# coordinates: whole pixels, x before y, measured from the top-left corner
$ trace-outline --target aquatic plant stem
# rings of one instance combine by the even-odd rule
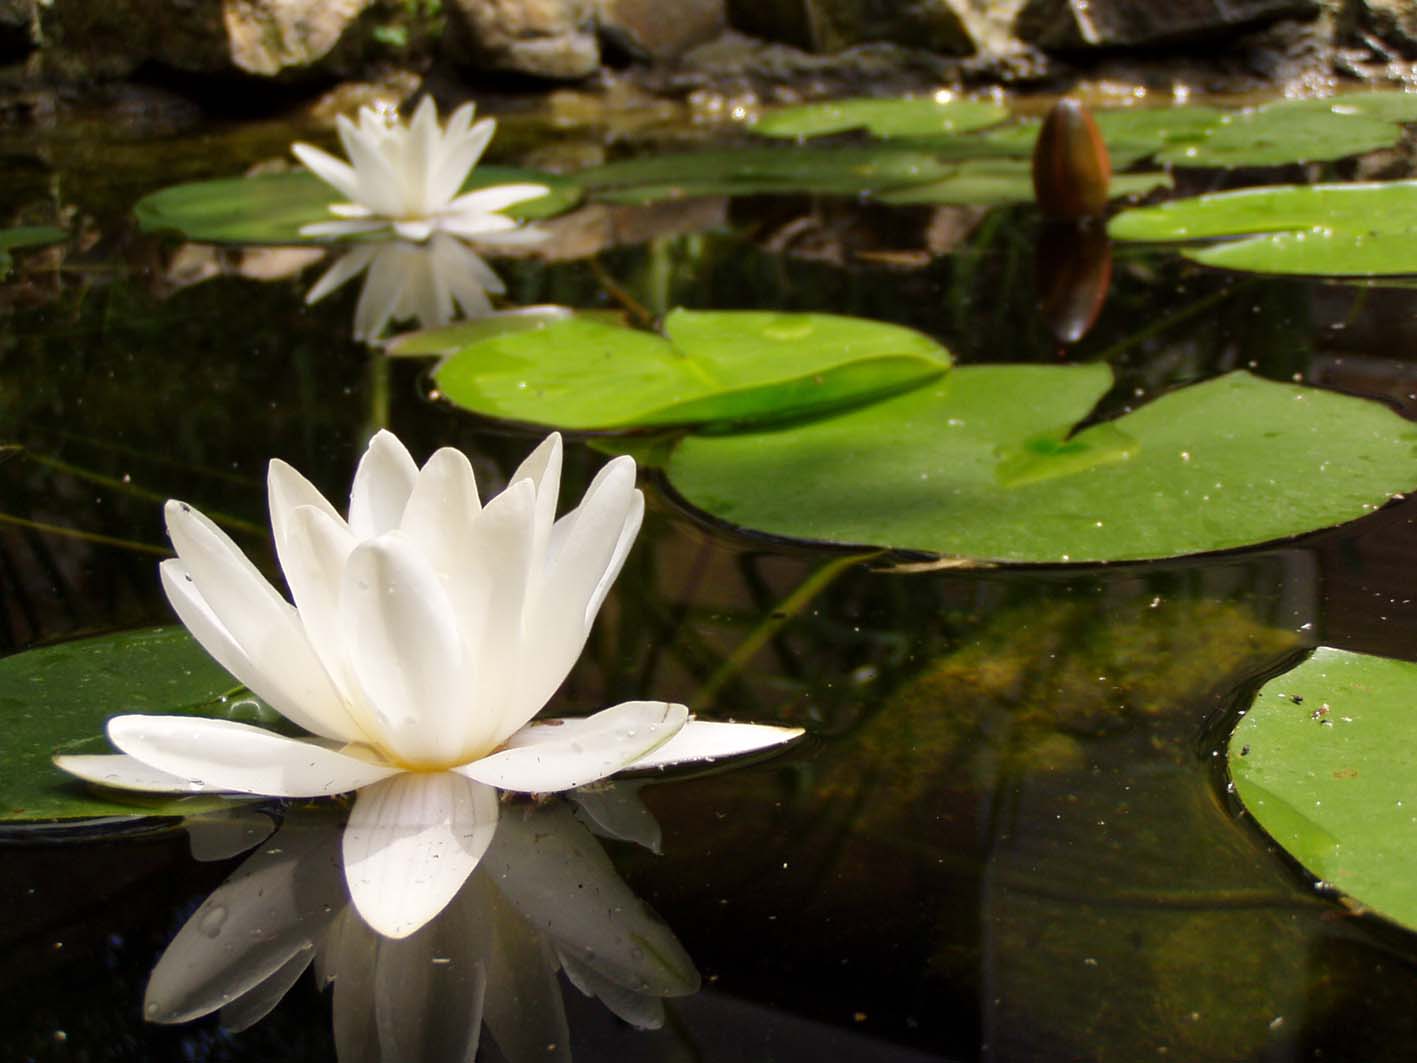
[[[149,554],[161,557],[169,557],[173,552],[168,548],[126,539],[89,532],[70,527],[31,520],[0,512],[0,524],[7,524],[40,532]]]
[[[793,619],[844,571],[860,562],[879,555],[881,550],[838,557],[820,566],[760,622],[728,656],[693,695],[689,703],[699,709],[711,703],[720,689],[730,680],[788,623]]]

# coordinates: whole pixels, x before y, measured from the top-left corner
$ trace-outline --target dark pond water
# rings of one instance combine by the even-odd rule
[[[664,832],[658,855],[625,841],[604,843],[618,877],[662,917],[703,977],[698,994],[670,999],[663,1028],[638,1032],[565,983],[570,1048],[579,1060],[1393,1060],[1410,1058],[1417,1031],[1417,947],[1409,934],[1347,909],[1268,843],[1227,795],[1222,743],[1255,686],[1316,643],[1417,658],[1412,501],[1341,528],[1261,549],[1163,563],[1101,567],[921,571],[746,535],[702,521],[649,476],[647,524],[579,665],[551,707],[579,712],[639,696],[682,701],[701,714],[804,725],[813,735],[778,757],[647,786],[639,793]],[[172,622],[155,573],[166,548],[159,501],[178,496],[232,519],[240,545],[274,574],[265,524],[264,464],[280,455],[338,499],[373,425],[391,426],[420,458],[447,443],[467,451],[487,484],[509,473],[538,436],[483,423],[428,398],[427,362],[390,361],[351,339],[354,286],[311,307],[303,299],[319,267],[285,277],[271,255],[185,246],[139,235],[125,213],[137,195],[174,180],[231,173],[284,150],[290,128],[117,134],[98,125],[0,138],[6,223],[64,221],[72,236],[61,248],[22,254],[0,300],[0,655],[92,632]],[[621,217],[627,243],[558,263],[498,262],[513,302],[598,307],[774,308],[849,313],[914,326],[941,340],[965,363],[1107,359],[1118,372],[1108,411],[1238,366],[1417,408],[1417,299],[1409,289],[1225,276],[1160,253],[1118,252],[1106,306],[1087,337],[1064,352],[1038,313],[1033,261],[1038,225],[1030,210],[886,210],[843,201],[782,198],[672,205]],[[0,832],[0,1060],[333,1060],[331,998],[306,974],[264,1020],[237,1034],[210,1017],[174,1027],[144,1022],[144,985],[171,938],[242,858],[196,860],[181,824],[156,821],[141,832]],[[387,989],[384,1005],[416,1015],[464,1007],[454,990]],[[341,1059],[380,1059],[377,1037],[346,1012]],[[575,496],[605,457],[582,441],[568,452],[567,492]],[[417,1058],[385,1045],[384,1060]]]

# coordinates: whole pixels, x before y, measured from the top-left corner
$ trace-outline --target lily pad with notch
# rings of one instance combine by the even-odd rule
[[[182,628],[160,628],[121,633],[32,649],[0,660],[0,715],[6,727],[6,740],[0,747],[0,821],[68,820],[105,816],[174,816],[229,805],[232,801],[209,793],[183,797],[94,790],[52,765],[54,753],[104,753],[112,751],[102,737],[107,719],[125,713],[219,716],[268,726],[280,719],[266,706],[244,691]]]
[[[1122,212],[1110,221],[1108,232],[1114,239],[1138,242],[1165,242],[1227,239],[1223,242],[1183,248],[1184,256],[1208,265],[1251,272],[1321,276],[1381,276],[1417,273],[1417,181],[1398,182],[1268,186],[1200,196]]]
[[[330,239],[302,236],[300,230],[307,225],[331,220],[330,205],[344,201],[338,192],[305,170],[194,182],[170,186],[142,198],[133,209],[143,231],[176,232],[189,239],[209,243],[274,244],[280,245],[327,244]],[[557,215],[575,205],[581,199],[578,185],[566,178],[537,171],[494,166],[478,166],[464,185],[462,191],[514,183],[543,183],[550,190],[546,195],[508,207],[505,214],[525,221]],[[388,234],[374,234],[380,240]]]
[[[822,412],[916,386],[944,373],[951,364],[950,353],[929,337],[901,326],[835,315],[764,312],[703,312],[678,309],[666,316],[662,336],[586,315],[545,319],[515,331],[501,331],[465,344],[463,326],[425,332],[400,345],[400,353],[440,353],[448,355],[432,374],[441,394],[456,405],[484,416],[575,430],[629,430],[662,426],[761,422]]]
[[[1238,797],[1257,824],[1315,877],[1409,929],[1417,929],[1417,744],[1417,664],[1322,647],[1292,670],[1265,683],[1228,742],[1228,764]]]
[[[920,551],[987,562],[1068,563],[1153,559],[1237,548],[1293,536],[1353,520],[1417,485],[1417,428],[1375,402],[1236,373],[1174,391],[1119,418],[1074,431],[1112,385],[1110,369],[1094,365],[961,367],[917,390],[828,418],[750,433],[685,438],[666,465],[669,482],[689,504],[735,526],[789,538]]]

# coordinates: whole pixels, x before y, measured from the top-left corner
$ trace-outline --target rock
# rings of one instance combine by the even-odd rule
[[[353,22],[370,4],[371,0],[224,0],[223,13],[231,63],[240,70],[250,73],[271,76],[290,68],[311,67],[330,53]]]
[[[1164,3],[1139,3],[1134,0],[1028,0],[1014,22],[1016,37],[1045,49],[1070,51],[1167,45],[1233,34],[1286,18],[1312,18],[1320,12],[1319,0],[1168,0]]]
[[[597,20],[602,36],[610,43],[631,55],[661,61],[676,58],[687,50],[714,39],[726,29],[727,19],[724,0],[676,0],[672,18],[666,18],[662,0],[598,0]]]
[[[1405,56],[1417,58],[1417,0],[1344,0],[1339,17],[1339,29],[1344,36],[1372,42],[1376,40]]]
[[[305,74],[348,74],[351,54],[363,52],[375,29],[359,18],[374,0],[66,0],[62,3],[40,3],[39,35],[43,41],[44,66],[48,75],[69,80],[126,76],[148,61],[180,71],[206,75],[250,74],[265,77],[297,78]]]
[[[454,0],[449,6],[450,18],[448,44],[453,59],[461,65],[525,74],[546,79],[571,80],[586,77],[597,71],[600,63],[599,43],[596,35],[594,0]]]
[[[942,54],[963,55],[975,52],[975,44],[961,14],[967,9],[964,0],[729,0],[729,19],[734,28],[769,40],[821,52],[832,52],[867,42],[891,42]]]

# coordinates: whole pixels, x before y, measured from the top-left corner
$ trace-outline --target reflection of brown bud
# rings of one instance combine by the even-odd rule
[[[1075,100],[1064,98],[1056,103],[1045,118],[1034,147],[1032,163],[1032,175],[1037,203],[1045,215],[1056,218],[1069,219],[1100,216],[1105,210],[1111,173],[1110,158],[1099,130],[1087,109]]]
[[[1077,342],[1090,330],[1104,305],[1110,283],[1111,267],[1110,243],[1103,225],[1085,219],[1078,222],[1050,222],[1042,227],[1035,250],[1035,286],[1040,314],[1057,340],[1066,346]]]

